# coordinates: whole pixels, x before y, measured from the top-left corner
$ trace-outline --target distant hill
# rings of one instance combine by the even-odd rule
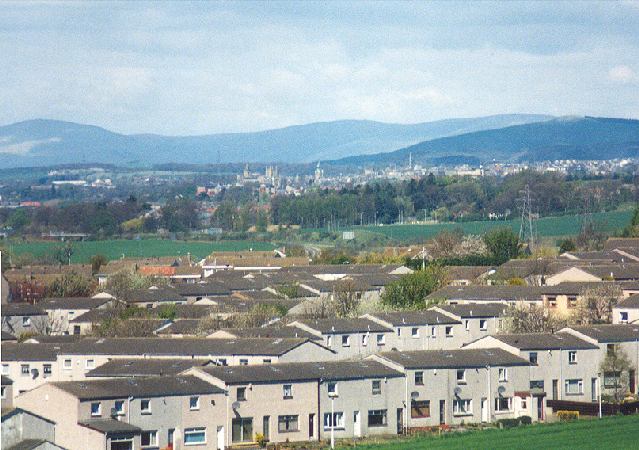
[[[0,127],[0,167],[46,166],[59,164],[106,163],[121,165],[149,165],[163,163],[192,163],[197,164],[239,162],[277,162],[300,163],[387,152],[423,141],[481,130],[501,128],[513,125],[551,120],[552,116],[516,114],[474,118],[452,119],[409,125],[350,120],[307,124],[259,132],[218,134],[180,137],[143,134],[123,135],[99,127],[52,120],[37,119]]]
[[[486,130],[431,140],[390,152],[344,158],[330,163],[341,165],[384,165],[396,163],[405,164],[411,154],[414,162],[435,164],[443,160],[464,161],[489,161],[495,159],[501,161],[534,161],[564,159],[597,160],[639,156],[639,120],[586,117],[580,118],[568,117],[548,121],[511,126],[499,129]]]

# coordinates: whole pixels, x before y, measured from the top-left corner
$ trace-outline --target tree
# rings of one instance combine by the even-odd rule
[[[505,227],[489,230],[484,236],[483,239],[490,255],[494,257],[496,261],[503,263],[520,255],[521,244],[519,238],[511,228]]]
[[[339,281],[335,284],[333,300],[334,304],[334,310],[337,317],[343,318],[356,316],[357,314],[360,303],[355,283],[352,279],[344,279]]]
[[[639,205],[636,207],[630,222],[624,229],[623,234],[624,237],[639,237]]]
[[[55,251],[55,257],[57,261],[61,264],[66,264],[71,265],[71,257],[74,253],[73,244],[69,240],[65,245],[57,247]]]
[[[58,277],[46,288],[45,295],[48,297],[83,297],[90,296],[93,290],[93,286],[91,280],[75,272],[70,272]]]
[[[542,306],[528,305],[522,301],[514,305],[509,306],[505,312],[506,328],[509,333],[528,333],[553,332],[565,326],[565,322],[544,310]]]
[[[611,398],[614,403],[621,403],[629,389],[629,372],[633,367],[628,356],[622,348],[615,344],[613,348],[608,350],[606,357],[601,363],[600,370],[603,375],[604,388],[613,390]]]
[[[612,309],[623,296],[622,288],[616,283],[603,282],[592,288],[585,289],[578,300],[576,309],[573,315],[573,320],[579,324],[593,324],[610,323],[612,319]]]
[[[431,264],[423,270],[419,270],[412,273],[404,275],[398,280],[387,285],[382,295],[381,301],[383,305],[395,309],[424,309],[431,305],[425,299],[428,295],[445,285],[447,280],[447,272],[443,267]]]
[[[574,240],[570,238],[564,238],[566,239],[562,239],[559,243],[559,253],[562,254],[567,252],[571,252],[576,250],[576,244]]]
[[[104,255],[100,254],[97,254],[92,256],[90,260],[92,269],[92,274],[96,274],[102,266],[107,264],[108,260]]]
[[[439,233],[432,239],[431,246],[431,252],[434,258],[450,258],[458,256],[457,248],[459,247],[463,239],[463,230],[460,228],[456,228],[452,230],[444,230]]]
[[[108,292],[119,300],[126,301],[130,300],[132,292],[139,289],[146,289],[154,285],[167,284],[167,280],[143,276],[136,273],[134,271],[125,269],[110,276],[107,281],[106,290]]]
[[[233,328],[247,328],[260,327],[274,320],[282,317],[286,314],[288,310],[284,305],[278,304],[270,304],[258,303],[251,308],[247,313],[235,315],[228,319],[229,326]]]
[[[168,304],[164,305],[160,305],[157,309],[157,315],[160,319],[169,320],[174,320],[177,315],[177,308],[175,304]]]

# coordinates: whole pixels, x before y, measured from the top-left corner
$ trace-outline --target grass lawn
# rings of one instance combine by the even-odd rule
[[[256,251],[265,251],[275,249],[274,245],[266,242],[242,241],[220,241],[214,242],[150,239],[146,240],[122,240],[82,241],[73,243],[74,253],[71,258],[73,263],[87,263],[94,254],[102,254],[110,260],[118,259],[123,255],[127,257],[153,257],[186,255],[189,251],[194,259],[201,259],[215,251],[239,251],[252,249]],[[48,253],[54,254],[55,250],[63,244],[59,242],[47,241],[37,241],[33,242],[20,242],[8,243],[7,246],[17,255],[28,253],[34,256],[41,256]]]
[[[524,449],[528,450],[541,449],[599,449],[639,449],[639,415],[604,418],[600,420],[583,419],[572,423],[539,424],[503,430],[495,429],[446,434],[442,437],[432,436],[401,440],[389,441],[378,444],[366,444],[355,447],[360,450],[405,449],[445,449],[449,450],[486,449]]]
[[[425,240],[433,237],[441,231],[447,229],[462,228],[465,234],[482,234],[493,228],[508,226],[518,233],[520,226],[520,219],[503,221],[483,221],[418,225],[409,224],[405,225],[366,226],[358,226],[349,228],[357,233],[376,233],[383,234],[398,241],[413,242]],[[559,237],[571,235],[577,235],[580,231],[584,216],[576,215],[567,215],[541,218],[536,221],[536,229],[539,237]],[[621,210],[608,212],[592,214],[592,218],[595,223],[600,223],[606,231],[613,232],[622,229],[630,222],[633,210]]]

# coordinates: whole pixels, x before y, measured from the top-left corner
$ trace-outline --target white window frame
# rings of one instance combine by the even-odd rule
[[[627,311],[620,311],[620,322],[623,323],[627,323],[629,315]]]
[[[564,384],[565,392],[566,395],[583,395],[584,392],[583,387],[583,380],[581,379],[567,379]],[[578,392],[570,392],[569,386],[575,386],[576,384]]]
[[[32,323],[31,318],[32,317],[27,316],[23,316],[22,319],[22,326],[25,327],[30,327]]]
[[[466,370],[464,369],[457,369],[456,372],[456,380],[457,384],[465,384],[466,382]],[[460,372],[462,375],[461,379],[460,377]]]
[[[2,364],[2,375],[9,375],[10,371],[10,369],[9,364]]]
[[[568,363],[571,364],[577,364],[577,351],[575,350],[569,350],[568,353]]]
[[[437,336],[436,326],[431,326],[431,338],[436,338]]]
[[[207,442],[207,438],[206,427],[190,427],[184,429],[184,445],[186,446],[205,445]],[[197,442],[192,442],[186,443],[187,435],[192,434],[200,434],[203,433],[203,441]]]
[[[341,338],[342,347],[350,347],[350,335],[342,335]]]
[[[156,430],[145,430],[141,432],[140,438],[141,448],[157,448],[158,446],[158,431]],[[150,441],[147,445],[142,444],[142,435],[146,433],[150,434],[149,435]]]
[[[242,366],[247,366],[249,362],[248,359],[244,358],[241,358],[239,361],[239,365]]]
[[[372,395],[381,395],[382,391],[382,381],[380,380],[372,380],[371,383],[371,391]],[[376,388],[376,383],[378,386],[377,390]]]
[[[498,378],[500,382],[507,382],[508,380],[508,372],[507,368],[499,368],[498,371],[499,378]]]
[[[386,345],[385,344],[385,334],[381,333],[376,335],[376,342],[378,346]]]
[[[412,327],[411,330],[411,337],[415,339],[418,339],[419,337],[419,327]]]
[[[21,364],[21,376],[29,376],[30,374],[30,365],[28,364]],[[25,368],[26,366],[26,370],[25,372]]]
[[[293,397],[293,385],[289,383],[290,384],[283,384],[282,388],[283,392],[283,399],[292,399]]]
[[[470,321],[469,319],[465,319],[464,322],[465,329],[466,331],[470,331]]]
[[[189,399],[189,410],[192,411],[196,411],[200,409],[200,396],[190,396]]]
[[[331,420],[331,412],[324,413],[323,426],[324,430],[329,430],[333,429],[338,430],[344,429],[345,427],[344,415],[342,411],[335,411],[333,415]]]
[[[479,321],[479,325],[480,331],[487,331],[488,327],[488,320],[486,319],[480,319]]]
[[[91,417],[101,417],[102,415],[102,406],[101,402],[91,402],[90,407],[90,411]],[[97,412],[94,413],[93,408],[94,405],[97,405]]]
[[[332,346],[333,337],[334,336],[330,335],[328,336],[327,337],[327,346],[330,347]]]
[[[445,337],[448,338],[453,337],[454,335],[454,329],[452,325],[448,326],[445,326]],[[449,332],[450,330],[450,334]]]
[[[116,415],[120,416],[125,414],[124,406],[125,404],[124,400],[116,400],[114,403],[114,408],[116,411]],[[118,408],[118,404],[122,405],[121,406],[121,408]]]
[[[513,410],[513,398],[511,397],[496,397],[495,400],[495,413],[501,413],[512,412]],[[507,409],[500,409],[498,408],[499,404],[499,401],[503,399],[507,399],[507,403],[508,403]]]
[[[140,400],[140,413],[143,414],[152,414],[152,404],[151,399],[145,398],[141,399]],[[148,408],[143,409],[143,402],[148,402]]]
[[[87,359],[85,362],[85,369],[90,370],[95,368],[95,360],[93,359]]]
[[[472,399],[453,399],[453,415],[458,416],[463,416],[472,415]]]
[[[73,362],[71,358],[67,358],[63,360],[63,369],[66,370],[71,370],[73,367]]]
[[[330,381],[328,382],[327,383],[327,390],[328,394],[332,394],[339,395],[338,390],[338,383],[336,382]],[[331,388],[332,386],[332,390]]]
[[[368,344],[369,337],[368,333],[362,335],[362,339],[361,340],[362,346],[366,347]]]

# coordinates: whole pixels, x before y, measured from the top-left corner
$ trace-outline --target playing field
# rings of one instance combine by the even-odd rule
[[[357,233],[379,233],[402,242],[416,242],[431,238],[445,229],[461,228],[465,234],[482,234],[493,228],[507,226],[518,232],[520,227],[520,219],[503,221],[483,221],[418,225],[395,225],[355,227],[351,229]],[[584,217],[576,215],[539,218],[535,223],[536,231],[540,237],[559,237],[571,235],[577,235],[580,231]],[[592,220],[601,225],[603,229],[609,232],[613,232],[621,229],[629,223],[633,212],[632,210],[624,210],[592,214]]]
[[[639,449],[639,415],[587,420],[569,423],[541,424],[501,430],[495,429],[446,434],[441,437],[425,437],[408,440],[392,440],[382,443],[357,446],[360,450],[378,450],[387,449],[392,450],[407,449],[416,450],[429,449],[464,450],[471,449],[475,450],[522,449],[530,450],[567,449],[598,449]]]
[[[245,241],[228,241],[210,242],[151,239],[147,240],[113,240],[73,242],[73,254],[71,259],[73,263],[87,263],[93,255],[102,254],[110,260],[126,257],[148,257],[177,256],[189,254],[195,259],[201,259],[216,251],[240,251],[252,249],[256,251],[266,251],[274,249],[274,245],[265,242]],[[34,256],[41,256],[47,254],[54,254],[57,248],[63,245],[61,242],[42,241],[23,242],[8,244],[9,249],[16,255],[28,253]]]

